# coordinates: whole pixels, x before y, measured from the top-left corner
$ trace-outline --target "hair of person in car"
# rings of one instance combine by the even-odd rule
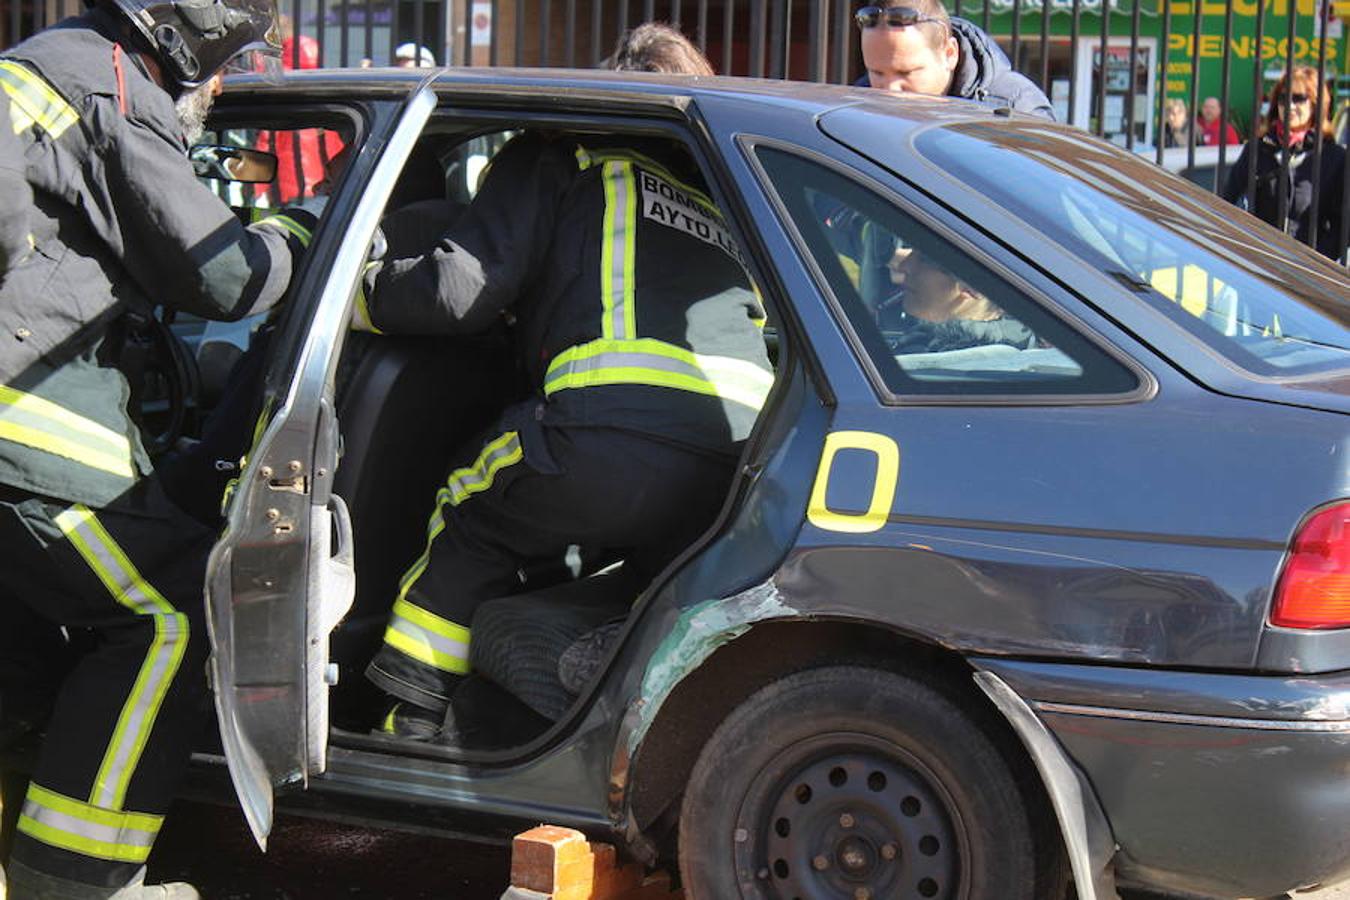
[[[1294,66],[1293,73],[1294,93],[1303,93],[1312,98],[1316,106],[1313,116],[1315,128],[1320,131],[1324,139],[1335,140],[1335,134],[1331,118],[1332,100],[1329,86],[1319,77],[1318,69],[1312,66]],[[1263,136],[1269,132],[1274,122],[1282,120],[1281,102],[1289,88],[1291,80],[1288,73],[1284,73],[1271,90],[1267,115],[1261,120],[1257,136]]]
[[[707,59],[692,42],[677,29],[660,22],[646,22],[626,32],[619,40],[612,55],[606,62],[606,67],[618,71],[640,71],[671,74],[714,75],[715,71]]]

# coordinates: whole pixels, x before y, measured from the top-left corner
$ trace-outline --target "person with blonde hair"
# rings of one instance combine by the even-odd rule
[[[1186,102],[1178,98],[1172,98],[1167,101],[1165,108],[1166,117],[1164,125],[1164,147],[1187,147],[1190,141],[1191,125]]]
[[[1334,260],[1345,252],[1340,240],[1345,169],[1345,149],[1335,142],[1331,119],[1331,92],[1314,67],[1300,66],[1280,77],[1272,90],[1268,113],[1258,128],[1258,140],[1245,146],[1229,173],[1223,196]],[[1248,174],[1255,154],[1255,190],[1252,197],[1247,196]],[[1315,198],[1317,209],[1316,221],[1312,221]],[[1321,144],[1320,166],[1315,150]]]

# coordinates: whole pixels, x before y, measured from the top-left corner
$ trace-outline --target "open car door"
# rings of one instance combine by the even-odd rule
[[[328,657],[329,634],[353,602],[355,583],[351,527],[344,502],[331,492],[340,441],[333,403],[333,378],[368,249],[393,186],[437,101],[425,83],[398,112],[376,120],[340,191],[329,204],[300,278],[293,286],[287,323],[275,340],[265,405],[253,445],[229,502],[225,530],[210,555],[206,578],[211,681],[228,765],[244,812],[259,845],[265,849],[273,818],[273,787],[284,783],[302,783],[325,770],[328,738],[328,689],[338,676]],[[324,234],[341,236],[324,242]]]

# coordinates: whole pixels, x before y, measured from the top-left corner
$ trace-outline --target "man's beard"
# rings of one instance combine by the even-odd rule
[[[195,145],[204,132],[206,119],[214,102],[214,94],[212,90],[212,82],[208,81],[198,87],[186,90],[176,99],[175,108],[179,121],[183,129],[186,142],[189,146]]]

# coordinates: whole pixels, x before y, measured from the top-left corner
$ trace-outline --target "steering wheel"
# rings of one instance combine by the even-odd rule
[[[158,306],[155,313],[146,315],[130,314],[122,347],[121,366],[132,386],[132,407],[148,452],[153,458],[172,448],[185,433],[190,409],[196,409],[200,386],[200,378],[195,357],[189,347],[172,329],[173,311]]]

